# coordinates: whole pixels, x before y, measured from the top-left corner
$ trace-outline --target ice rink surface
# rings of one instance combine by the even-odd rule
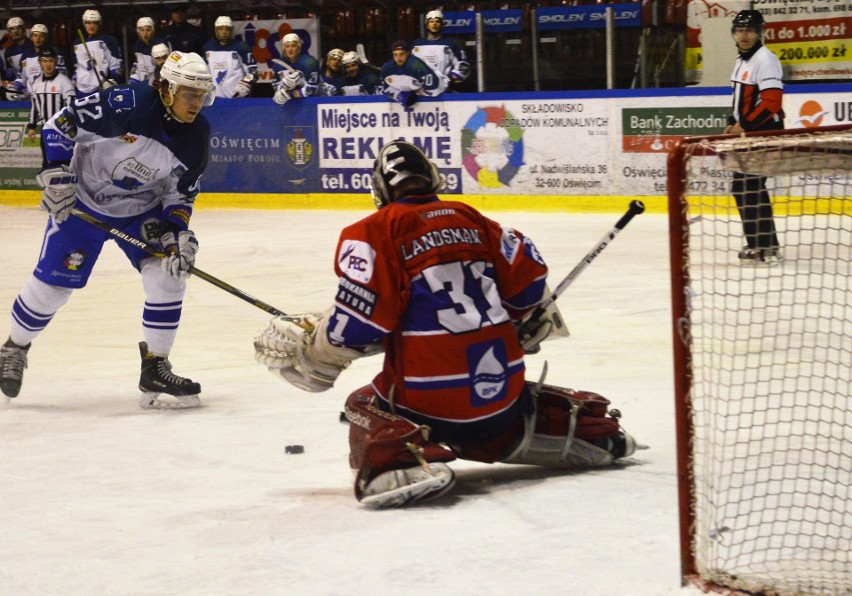
[[[453,462],[459,482],[451,496],[435,503],[402,510],[370,511],[353,499],[346,426],[337,420],[347,394],[370,381],[380,367],[380,356],[356,361],[326,394],[307,394],[290,386],[253,362],[252,339],[270,315],[196,277],[190,280],[180,332],[171,358],[177,373],[201,382],[203,408],[185,411],[144,411],[137,406],[143,294],[139,277],[116,246],[107,245],[87,288],[78,291],[33,344],[21,394],[0,410],[0,594],[419,595],[655,595],[696,593],[680,587],[672,372],[667,221],[664,215],[644,214],[636,218],[565,293],[558,303],[573,336],[545,343],[542,352],[527,359],[528,378],[537,378],[546,359],[549,383],[602,393],[623,413],[623,426],[650,448],[610,469],[575,473],[531,467]],[[370,213],[366,196],[364,212],[197,210],[192,223],[201,243],[197,267],[288,313],[321,310],[331,303],[336,282],[331,262],[340,228]],[[551,269],[553,288],[617,221],[619,214],[485,213],[532,236]],[[0,308],[4,341],[10,306],[35,264],[47,215],[34,208],[0,207]],[[303,455],[284,452],[291,443],[305,446]]]

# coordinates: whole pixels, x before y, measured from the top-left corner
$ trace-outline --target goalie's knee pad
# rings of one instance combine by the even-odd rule
[[[544,384],[536,393],[533,387],[535,406],[535,412],[526,418],[523,436],[518,444],[501,462],[567,468],[604,467],[610,465],[615,459],[631,455],[636,449],[635,440],[619,426],[617,411],[608,412],[610,401],[596,393],[572,390]]]
[[[408,474],[402,476],[394,475],[396,485],[387,484],[388,490],[404,488],[409,476],[418,484],[428,485],[428,476],[433,473],[442,481],[433,483],[435,490],[450,488],[452,475],[446,473],[446,466],[429,467],[432,462],[447,462],[456,459],[456,455],[450,450],[437,443],[429,441],[429,427],[417,425],[404,418],[385,412],[374,405],[375,394],[371,386],[365,386],[351,394],[346,401],[345,415],[350,424],[350,466],[356,475],[355,494],[360,502],[365,496],[371,496],[373,502],[380,501],[377,496],[382,490],[370,485],[373,480],[387,472],[420,467],[425,475]],[[405,502],[395,502],[390,505],[373,505],[378,506],[398,506]],[[364,495],[369,486],[368,495]]]

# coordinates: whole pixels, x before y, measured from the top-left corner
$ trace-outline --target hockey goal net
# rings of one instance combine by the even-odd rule
[[[684,581],[710,591],[763,594],[852,594],[852,344],[852,126],[788,131],[733,138],[729,136],[686,139],[668,155],[668,176],[681,535],[681,561]],[[775,225],[783,256],[780,262],[743,261],[737,256],[745,244],[742,222],[730,189],[734,171],[767,178],[765,183],[773,203]]]

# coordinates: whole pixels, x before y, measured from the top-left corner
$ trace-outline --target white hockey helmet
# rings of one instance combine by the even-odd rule
[[[294,33],[289,33],[284,36],[282,40],[282,44],[294,42],[298,43],[300,47],[302,44],[302,39],[298,34]]]
[[[215,97],[215,91],[212,81],[212,76],[206,62],[197,54],[192,52],[186,53],[178,51],[173,51],[168,56],[159,74],[163,80],[168,82],[169,92],[173,97],[181,86],[207,91],[203,104],[204,107],[212,105]]]
[[[439,20],[443,22],[444,18],[443,12],[439,9],[435,9],[427,12],[424,20],[427,24],[431,20]]]
[[[7,20],[6,29],[11,29],[16,27],[25,28],[25,24],[22,18],[18,17],[12,17]]]
[[[215,19],[214,28],[225,27],[233,29],[233,23],[232,19],[228,16],[220,16]]]
[[[335,48],[329,51],[327,55],[326,60],[335,58],[341,60],[342,60],[344,54],[343,50]]]
[[[342,59],[342,66],[346,66],[353,63],[359,63],[358,54],[354,51],[349,51],[344,53]]]
[[[136,27],[137,30],[147,27],[154,29],[155,25],[153,19],[150,17],[142,17],[137,20]]]
[[[48,29],[46,25],[42,24],[34,24],[31,29],[31,34],[36,33],[40,33],[46,35],[48,34]]]
[[[92,9],[84,11],[82,19],[83,23],[95,22],[96,23],[101,23],[102,19],[99,11]]]
[[[399,139],[384,145],[374,163],[371,184],[371,194],[377,208],[380,209],[398,198],[395,191],[401,187],[405,188],[402,192],[414,194],[428,194],[437,192],[443,184],[438,168],[425,154],[421,149],[409,142]]]
[[[160,43],[153,46],[151,52],[152,58],[164,58],[169,55],[170,51],[167,45],[163,43]]]

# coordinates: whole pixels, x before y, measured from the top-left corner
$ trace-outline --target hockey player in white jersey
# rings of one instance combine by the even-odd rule
[[[208,41],[204,46],[204,54],[213,77],[217,97],[228,98],[244,98],[250,96],[253,84],[257,78],[257,64],[250,49],[246,43],[233,38],[233,23],[231,17],[221,16],[215,20],[215,39]]]
[[[75,62],[74,72],[72,78],[77,90],[77,97],[83,97],[101,89],[113,86],[123,80],[124,74],[121,54],[117,40],[113,36],[100,33],[101,21],[101,14],[96,10],[86,10],[82,17],[85,34],[83,39],[77,39],[73,45],[73,58]]]
[[[166,258],[153,257],[131,243],[118,243],[132,265],[140,272],[145,296],[142,318],[144,340],[139,345],[142,360],[139,388],[142,392],[139,404],[144,408],[186,408],[199,406],[200,384],[174,374],[168,356],[176,337],[187,279],[199,245],[189,225],[201,177],[208,163],[210,127],[200,111],[214,101],[212,78],[204,60],[196,53],[171,52],[162,68],[160,89],[138,84],[118,86],[75,100],[47,121],[42,134],[50,167],[38,173],[37,180],[44,190],[40,206],[50,213],[37,265],[13,304],[9,338],[0,350],[0,390],[10,399],[19,394],[31,344],[75,290],[85,286],[105,243],[113,236],[78,217],[69,217],[74,209],[84,212],[131,236],[152,244],[158,242]]]
[[[416,39],[412,44],[412,54],[423,61],[438,75],[445,78],[452,84],[459,84],[465,81],[470,73],[470,65],[466,58],[464,50],[460,44],[453,39],[443,36],[444,18],[441,10],[432,10],[425,15],[426,36]]]
[[[154,35],[155,21],[150,17],[142,17],[137,20],[137,33],[138,37],[133,48],[134,60],[129,80],[153,85],[155,80],[157,67],[153,55],[153,48],[164,43],[163,39]]]

